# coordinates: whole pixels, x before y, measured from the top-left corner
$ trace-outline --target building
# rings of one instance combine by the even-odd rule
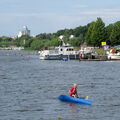
[[[30,30],[26,27],[28,26],[24,26],[22,32],[21,30],[18,34],[18,38],[24,35],[26,35],[30,36]]]

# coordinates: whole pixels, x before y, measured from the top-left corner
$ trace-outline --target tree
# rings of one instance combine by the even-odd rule
[[[2,39],[0,36],[0,41],[1,43]]]
[[[40,40],[34,40],[31,44],[31,48],[34,50],[41,50],[44,46],[44,41]]]
[[[111,41],[110,38],[114,25],[115,24],[111,24],[109,25],[105,28],[106,30],[106,39],[107,45],[111,45]]]
[[[30,39],[31,37],[27,35],[24,35],[19,38],[17,38],[16,42],[17,40],[17,45],[20,46],[25,46],[25,43]],[[24,44],[24,40],[25,42]]]
[[[101,42],[106,41],[106,34],[105,29],[105,25],[101,18],[97,18],[97,21],[96,21],[92,31],[91,37],[90,35],[92,41],[92,45],[97,46],[101,47],[99,46],[101,46]]]
[[[37,39],[35,38],[31,38],[27,40],[26,41],[24,46],[27,48],[28,46],[28,48],[31,47],[31,43],[35,40]]]
[[[112,46],[116,45],[120,45],[120,21],[119,21],[115,23],[112,30],[110,37],[111,44]]]
[[[55,36],[55,35],[50,33],[46,34],[47,33],[43,33],[39,34],[35,37],[40,40],[46,39],[50,40],[54,38]]]
[[[79,37],[82,33],[84,38],[86,34],[90,25],[91,24],[88,24],[84,26],[80,26],[74,29],[73,30],[73,34],[75,37]]]
[[[1,37],[0,38],[0,46],[4,47],[2,46],[6,47],[5,46],[7,47],[11,45],[16,45],[16,41],[11,38],[12,37],[3,36]]]
[[[85,41],[88,45],[92,45],[92,37],[91,37],[94,30],[95,24],[95,22],[92,22],[89,27],[85,37]]]
[[[54,39],[50,41],[50,46],[54,46],[53,47],[61,45],[60,44],[60,40],[59,42],[58,38],[54,38]]]
[[[83,38],[81,34],[81,37],[75,37],[71,39],[70,38],[69,44],[70,42],[70,45],[74,46],[78,46],[78,47],[82,44]]]
[[[31,38],[29,35],[24,35],[19,38],[17,39],[22,40],[27,40]]]
[[[10,37],[5,36],[1,37],[2,39],[2,41],[7,42],[13,41],[12,40],[12,38]]]
[[[56,32],[55,35],[57,37],[61,36],[59,35],[64,35],[65,31],[66,30],[60,30]]]

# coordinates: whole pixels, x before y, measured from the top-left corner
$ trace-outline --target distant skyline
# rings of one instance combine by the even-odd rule
[[[23,26],[26,26],[31,30],[31,34],[34,35],[46,32],[47,33],[52,33],[58,31],[58,30],[68,28],[68,29],[77,27],[81,25],[81,26],[86,25],[91,22],[96,20],[98,18],[96,17],[101,17],[105,23],[107,25],[111,23],[113,23],[120,20],[120,0],[69,0],[20,0],[0,0],[0,36],[17,36],[18,32],[22,30]]]

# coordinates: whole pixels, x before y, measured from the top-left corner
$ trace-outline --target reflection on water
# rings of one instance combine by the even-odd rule
[[[119,120],[120,116],[119,117],[120,108],[119,110],[120,104],[120,98],[119,94],[120,88],[120,78],[119,73],[120,63],[119,61],[115,62],[96,62],[62,61],[40,61],[37,55],[29,52],[15,51],[0,51],[0,120],[17,120],[15,119],[23,120],[55,120],[59,119],[66,120],[98,120]],[[89,96],[89,99],[92,100],[93,104],[92,106],[70,104],[59,101],[57,98],[59,95],[64,94],[69,95],[68,90],[72,87],[73,83],[78,83],[78,92],[79,96]],[[24,56],[24,59],[21,58]]]
[[[78,108],[77,110],[78,106],[77,108],[75,104],[69,104],[70,108],[72,113],[74,113],[78,112]]]

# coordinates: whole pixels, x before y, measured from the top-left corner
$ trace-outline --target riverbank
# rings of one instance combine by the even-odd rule
[[[102,55],[100,54],[100,55],[93,55],[90,57],[90,56],[88,57],[88,56],[84,56],[84,58],[81,58],[79,59],[77,58],[76,60],[79,60],[79,61],[120,61],[119,59],[117,60],[112,59],[112,60],[108,59],[108,56],[107,55]],[[10,56],[12,51],[15,52],[15,55],[17,51],[22,52],[23,51],[24,52],[35,54],[38,55],[39,58],[39,54],[38,51],[32,50],[31,49],[23,49],[23,50],[18,50],[18,49],[16,50],[16,49],[13,49],[11,50],[11,49],[8,50],[8,49],[1,49],[3,51],[5,50],[6,51],[6,54],[7,56]],[[38,59],[40,59],[38,58]],[[70,60],[71,60],[71,59]]]

